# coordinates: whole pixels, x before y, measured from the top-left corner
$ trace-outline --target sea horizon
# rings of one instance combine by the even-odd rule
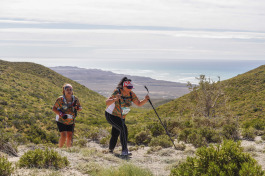
[[[197,77],[204,75],[208,78],[210,78],[215,81],[220,77],[220,80],[226,80],[249,71],[258,67],[265,64],[265,60],[195,60],[163,60],[165,59],[149,61],[135,60],[126,61],[120,60],[102,60],[80,59],[63,58],[52,59],[52,63],[50,58],[40,59],[23,59],[9,58],[3,60],[15,62],[32,62],[43,65],[47,67],[66,66],[70,66],[88,69],[99,69],[105,71],[110,71],[114,73],[134,76],[138,76],[149,77],[157,80],[161,80],[181,83],[185,83],[190,82],[194,84],[198,83]]]

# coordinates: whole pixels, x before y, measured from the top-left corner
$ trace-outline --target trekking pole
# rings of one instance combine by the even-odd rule
[[[148,99],[149,102],[156,114],[161,123],[165,130],[167,135],[168,135],[175,148],[176,149],[177,149],[174,143],[174,142],[170,136],[169,132],[167,131],[166,127],[161,120],[159,116],[152,103],[150,99]],[[149,91],[147,87],[145,86],[144,86],[148,93],[149,95]]]

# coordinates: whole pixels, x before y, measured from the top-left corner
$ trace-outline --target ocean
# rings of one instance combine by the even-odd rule
[[[161,61],[146,61],[136,62],[130,61],[119,63],[121,62],[114,62],[111,68],[102,65],[102,70],[109,70],[115,73],[121,73],[130,75],[145,76],[160,80],[164,80],[176,82],[187,83],[188,81],[192,83],[198,83],[197,76],[204,75],[214,80],[218,80],[219,75],[221,80],[225,80],[246,72],[265,64],[265,61],[258,60],[252,61],[248,60],[238,61],[218,60],[220,61],[200,60],[201,61],[195,60],[163,60]]]
[[[153,59],[145,60],[101,60],[79,59],[22,59],[25,61],[33,62],[41,64],[48,67],[61,66],[76,66],[81,68],[94,69],[99,69],[107,71],[111,71],[115,73],[137,76],[141,76],[150,77],[154,79],[185,83],[190,82],[195,84],[198,83],[197,77],[204,74],[207,78],[211,78],[213,80],[218,80],[219,75],[221,80],[225,80],[246,72],[265,64],[265,60],[163,60],[165,59],[157,60],[151,60]],[[7,60],[14,61],[22,61],[23,60],[10,59]]]

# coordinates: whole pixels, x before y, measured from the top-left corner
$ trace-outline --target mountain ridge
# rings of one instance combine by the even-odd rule
[[[144,97],[147,93],[143,86],[145,85],[149,88],[150,96],[154,99],[160,99],[162,100],[169,99],[171,100],[180,97],[185,94],[189,92],[186,84],[167,81],[161,80],[156,80],[149,77],[136,76],[121,74],[117,74],[110,71],[105,71],[98,69],[90,69],[68,66],[59,66],[57,67],[50,67],[51,69],[64,76],[76,81],[92,90],[93,90],[106,97],[109,97],[121,79],[121,78],[125,76],[131,79],[134,86],[134,92],[141,97]]]

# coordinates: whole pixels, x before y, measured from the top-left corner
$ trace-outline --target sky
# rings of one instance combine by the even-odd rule
[[[194,59],[201,60],[205,59],[218,60],[265,60],[265,0],[132,0],[33,0],[0,0],[0,59],[26,61],[32,60],[50,66],[54,63],[68,62],[71,66],[81,62],[98,60],[107,61],[116,60],[120,61],[163,60]]]

